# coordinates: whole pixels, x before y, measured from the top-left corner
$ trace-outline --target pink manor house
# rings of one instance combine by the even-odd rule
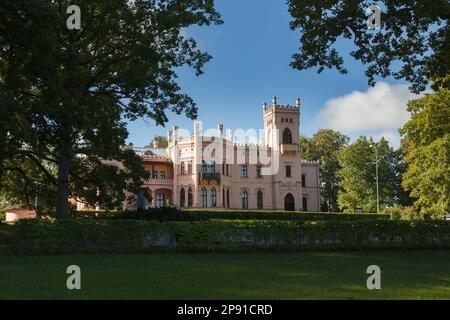
[[[181,208],[219,208],[243,209],[320,211],[320,198],[319,163],[301,160],[302,151],[298,144],[300,121],[300,102],[298,98],[295,106],[285,105],[277,105],[276,97],[273,97],[271,107],[264,103],[262,108],[264,127],[264,132],[258,143],[249,143],[249,137],[244,138],[246,143],[239,143],[235,141],[236,134],[230,129],[224,134],[222,125],[217,126],[217,131],[212,135],[203,135],[198,121],[194,126],[194,134],[189,136],[178,136],[179,129],[175,127],[169,131],[167,148],[134,148],[131,143],[129,147],[142,157],[144,166],[150,174],[150,178],[145,184],[153,198],[150,202],[140,196],[134,203],[126,203],[125,208],[173,206]]]

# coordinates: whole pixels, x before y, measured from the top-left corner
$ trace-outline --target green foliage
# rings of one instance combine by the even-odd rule
[[[212,57],[198,49],[196,41],[184,35],[182,29],[195,25],[221,24],[220,16],[215,9],[213,0],[167,0],[145,1],[102,0],[98,1],[80,0],[76,3],[81,9],[81,30],[68,30],[66,9],[72,2],[67,0],[57,1],[38,0],[30,1],[19,0],[0,2],[0,72],[0,112],[0,188],[6,172],[12,171],[25,181],[28,173],[21,164],[21,158],[9,160],[19,154],[41,171],[48,185],[57,189],[56,196],[57,217],[68,217],[68,197],[76,195],[89,204],[97,204],[109,209],[119,206],[125,198],[125,193],[137,194],[148,175],[142,167],[140,158],[131,151],[123,147],[128,136],[127,122],[146,117],[161,125],[168,121],[166,111],[183,114],[192,119],[198,114],[193,99],[181,92],[176,80],[178,68],[191,67],[199,76],[205,63]],[[48,160],[57,170],[57,175],[38,164]]]
[[[155,136],[151,142],[150,143],[150,144],[145,147],[153,148],[154,146],[154,144],[156,144],[156,148],[167,148],[168,146],[168,142],[167,137],[159,135],[155,135]]]
[[[322,211],[339,211],[338,201],[337,203],[340,179],[337,174],[340,167],[338,156],[339,151],[347,145],[349,141],[349,137],[337,131],[329,129],[320,129],[315,133],[311,139],[305,137],[301,137],[299,142],[304,152],[302,158],[308,160],[320,161],[320,180],[322,184],[321,187],[321,207]]]
[[[416,200],[414,204],[423,213],[427,213],[436,218],[441,219],[445,218],[445,212],[450,212],[450,106],[450,90],[444,89],[438,92],[426,95],[419,99],[413,100],[408,103],[408,110],[411,114],[411,118],[400,131],[403,137],[402,143],[407,151],[406,159],[408,165],[407,170],[403,177],[403,185]]]
[[[320,74],[325,68],[334,68],[343,74],[347,73],[342,55],[338,51],[338,44],[344,39],[352,40],[355,48],[349,55],[367,65],[366,74],[369,80],[369,84],[373,85],[377,76],[385,78],[392,77],[405,80],[411,83],[411,89],[415,92],[424,91],[428,83],[432,82],[435,90],[443,86],[449,86],[448,77],[450,66],[450,60],[448,60],[450,31],[448,24],[450,13],[450,3],[446,0],[420,0],[416,1],[406,0],[382,0],[378,3],[382,9],[382,30],[378,32],[368,32],[366,22],[369,16],[365,11],[374,1],[360,0],[349,1],[345,0],[324,1],[320,0],[288,0],[289,11],[293,19],[290,24],[291,30],[300,29],[301,33],[299,52],[293,55],[292,67],[299,70],[317,67]]]
[[[108,252],[148,252],[164,250],[191,251],[206,250],[211,251],[216,250],[241,251],[270,249],[277,250],[326,249],[346,250],[351,249],[404,247],[408,248],[435,247],[443,247],[450,248],[450,223],[443,221],[419,221],[413,222],[386,220],[371,220],[349,221],[330,220],[320,221],[262,221],[256,220],[224,221],[165,222],[134,220],[99,220],[85,219],[83,220],[57,221],[27,220],[8,227],[9,236],[7,242],[8,246],[16,252],[25,253],[47,253]]]
[[[423,220],[424,216],[417,212],[413,206],[395,206],[385,209],[384,212],[385,214],[389,214],[393,220]]]
[[[163,207],[159,208],[154,208],[133,210],[119,211],[73,211],[72,217],[76,219],[105,219],[128,220],[156,220],[161,222],[164,221],[189,221],[200,220],[201,218],[194,215],[188,214],[174,207]]]
[[[196,209],[194,210],[189,210],[187,213],[203,220],[212,219],[235,220],[272,220],[276,221],[289,220],[295,221],[304,220],[314,220],[312,221],[333,219],[342,220],[355,220],[378,219],[388,219],[389,215],[377,214],[371,214],[367,213],[361,214],[355,214],[316,212],[292,212],[269,210],[270,211],[258,210],[245,210],[241,211],[237,210],[204,210]]]
[[[331,219],[346,220],[386,219],[389,219],[390,216],[386,214],[370,214],[366,213],[362,214],[330,213],[297,212],[253,210],[207,210],[195,209],[182,211],[172,207],[166,207],[162,208],[152,208],[144,210],[132,211],[75,211],[72,217],[82,219],[90,218],[105,219],[130,219],[147,220],[170,221],[187,221],[210,220],[273,220],[277,221],[288,220],[298,221],[299,220],[327,220]]]
[[[387,140],[383,138],[377,143],[364,137],[361,137],[339,153],[339,160],[341,168],[338,172],[338,176],[342,179],[341,184],[342,190],[340,190],[338,199],[341,209],[352,212],[355,208],[362,208],[367,212],[372,212],[376,211],[376,152],[378,152],[378,168],[380,209],[394,205],[400,202],[401,184],[401,161],[398,152],[394,151],[388,144]]]

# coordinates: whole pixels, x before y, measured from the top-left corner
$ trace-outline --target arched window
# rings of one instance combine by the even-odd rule
[[[245,189],[241,194],[242,200],[242,208],[244,209],[248,209],[248,193]]]
[[[247,165],[242,165],[241,172],[241,176],[244,177],[248,177],[248,174]]]
[[[188,190],[188,207],[193,207],[193,194],[191,186]]]
[[[163,193],[156,193],[156,207],[161,208],[159,207],[164,207],[165,205],[165,194]]]
[[[201,202],[201,207],[207,207],[207,191],[205,187],[204,186],[201,190],[201,195],[200,193],[201,200],[200,198]]]
[[[216,165],[215,161],[211,161],[210,165],[209,166],[209,172],[211,173],[215,173],[215,165]]]
[[[217,205],[217,203],[216,198],[217,200],[216,194],[216,190],[217,189],[213,188],[211,190],[211,207],[216,207]]]
[[[205,161],[203,160],[202,159],[202,164],[201,171],[202,173],[206,173],[207,171],[207,166]]]
[[[291,131],[287,128],[285,128],[283,132],[283,144],[292,144],[292,136]]]
[[[185,172],[185,165],[184,161],[181,161],[180,166],[180,173],[182,176]]]
[[[183,188],[181,188],[180,193],[180,207],[184,207],[185,205],[185,189]]]
[[[229,189],[227,189],[227,208],[231,207],[230,206],[230,200]]]
[[[295,211],[295,200],[292,194],[290,193],[288,193],[285,197],[284,201],[285,203],[285,211]]]
[[[261,190],[260,189],[257,193],[257,208],[259,209],[263,209],[263,194]]]

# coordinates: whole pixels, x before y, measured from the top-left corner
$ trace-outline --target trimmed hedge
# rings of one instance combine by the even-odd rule
[[[390,214],[362,214],[311,212],[297,212],[253,210],[203,210],[199,209],[181,210],[175,208],[168,207],[164,208],[153,208],[145,210],[108,212],[104,211],[78,211],[73,214],[73,218],[91,218],[128,220],[129,219],[169,221],[189,221],[212,220],[220,219],[221,220],[316,220],[327,220],[332,219],[347,220],[390,219]]]
[[[182,211],[174,207],[161,207],[163,208],[140,209],[136,210],[116,211],[76,211],[72,213],[72,218],[77,219],[104,219],[127,220],[154,220],[162,222],[163,221],[190,221],[205,220],[193,215],[189,215]]]
[[[274,221],[244,220],[236,221],[220,220],[185,222],[166,222],[135,220],[115,220],[83,219],[57,222],[38,220],[24,220],[14,225],[0,227],[10,236],[3,240],[14,252],[37,254],[84,253],[180,251],[180,252],[217,251],[282,250],[300,250],[323,249],[344,250],[374,248],[418,248],[437,247],[450,248],[450,223],[443,221],[422,221],[414,222],[383,220],[340,221],[336,220],[312,221]]]
[[[390,214],[365,214],[317,212],[295,212],[271,210],[207,210],[195,209],[193,210],[189,210],[183,211],[200,219],[208,219],[253,220],[327,220],[332,219],[347,220],[390,219]]]

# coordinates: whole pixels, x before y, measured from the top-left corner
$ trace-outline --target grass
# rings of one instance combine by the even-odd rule
[[[445,250],[429,250],[427,251],[393,251],[291,253],[204,254],[96,255],[28,256],[0,255],[0,299],[450,299],[450,252]],[[82,272],[82,290],[66,290],[66,267],[72,264],[80,265]],[[366,286],[366,269],[371,264],[379,265],[381,269],[381,290],[368,290]]]

